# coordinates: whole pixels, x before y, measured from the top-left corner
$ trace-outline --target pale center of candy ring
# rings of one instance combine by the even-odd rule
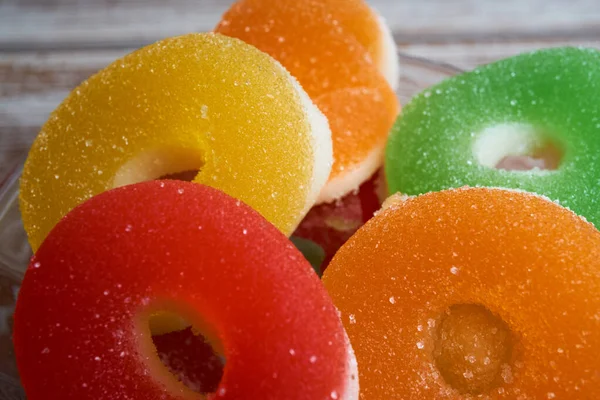
[[[164,178],[178,180],[191,181],[197,176],[199,172],[205,164],[205,160],[202,154],[197,150],[182,148],[165,147],[164,148],[143,152],[131,159],[121,166],[115,175],[113,183],[114,188],[147,181]]]
[[[490,168],[513,171],[550,170],[555,170],[559,168],[563,153],[559,146],[548,139],[543,130],[528,124],[514,123],[498,124],[485,129],[478,135],[473,147],[474,154],[480,165]]]
[[[225,362],[225,351],[221,339],[214,328],[200,317],[180,306],[167,302],[161,302],[147,307],[138,314],[135,324],[136,335],[138,339],[139,351],[153,377],[163,385],[172,393],[177,394],[185,393],[189,398],[204,400],[216,390],[218,385],[215,376],[219,381],[222,374]],[[154,326],[169,327],[166,331],[168,335],[176,335],[166,340],[160,338],[161,331]],[[199,353],[194,351],[193,346],[201,346],[200,358],[190,359],[190,357],[198,357]],[[191,332],[187,329],[191,324]]]
[[[437,367],[445,381],[455,389],[462,393],[475,394],[484,394],[502,384],[505,370],[510,370],[509,363],[512,355],[513,341],[509,327],[505,322],[482,305],[470,304],[452,305],[442,316],[434,337],[434,359]]]

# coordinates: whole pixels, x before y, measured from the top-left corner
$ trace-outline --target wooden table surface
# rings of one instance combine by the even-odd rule
[[[88,76],[131,50],[165,37],[196,31],[210,31],[233,0],[0,0],[0,180],[12,163],[26,151],[51,110],[78,84]],[[385,16],[392,29],[400,50],[404,53],[454,65],[464,69],[536,48],[566,45],[580,45],[600,48],[600,0],[370,0],[371,4]]]

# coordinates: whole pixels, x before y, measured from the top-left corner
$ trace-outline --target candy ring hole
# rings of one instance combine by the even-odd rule
[[[121,166],[115,175],[113,183],[114,188],[128,185],[136,183],[160,179],[170,179],[186,181],[192,181],[198,174],[206,162],[200,151],[183,148],[162,148],[155,150],[143,152],[131,159]]]
[[[559,168],[563,153],[560,146],[548,139],[544,131],[529,124],[513,123],[507,123],[493,126],[485,129],[479,134],[473,148],[474,154],[479,164],[485,167],[510,171],[532,171],[555,170]]]
[[[185,393],[197,399],[205,399],[216,392],[223,376],[225,361],[223,344],[215,331],[206,323],[196,318],[187,318],[173,311],[172,306],[167,309],[155,307],[150,311],[144,312],[139,318],[137,325],[141,334],[140,346],[141,353],[146,358],[148,367],[154,377],[162,383],[172,393]]]
[[[509,364],[512,355],[513,341],[510,329],[505,322],[482,305],[472,304],[460,304],[451,306],[442,316],[436,331],[434,341],[434,359],[437,367],[446,382],[461,393],[474,395],[485,394],[507,380],[511,370]]]

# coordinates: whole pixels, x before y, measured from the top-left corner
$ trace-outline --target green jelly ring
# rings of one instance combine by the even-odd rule
[[[386,150],[385,171],[390,191],[413,195],[465,186],[503,187],[523,190],[547,196],[572,210],[600,227],[600,208],[597,201],[600,196],[600,50],[580,48],[556,48],[532,52],[497,62],[449,79],[419,94],[406,106],[394,126]],[[556,170],[511,171],[490,167],[489,155],[504,155],[525,154],[541,142],[551,143],[562,151],[562,157]],[[499,137],[493,138],[494,129],[504,135],[504,143]],[[506,144],[520,135],[520,143]],[[504,126],[513,127],[512,131],[499,128]]]

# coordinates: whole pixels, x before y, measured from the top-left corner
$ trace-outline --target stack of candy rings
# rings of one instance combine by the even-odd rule
[[[354,358],[335,308],[310,266],[284,235],[248,206],[215,189],[187,182],[152,181],[115,189],[96,196],[76,208],[53,229],[32,260],[20,292],[15,316],[14,339],[23,386],[30,400],[98,399],[111,398],[156,400],[197,399],[198,395],[176,380],[162,365],[152,344],[148,320],[154,312],[168,310],[183,316],[208,339],[214,349],[226,358],[224,374],[214,394],[221,399],[357,399],[358,391]]]
[[[566,209],[537,195],[505,190],[472,188],[432,193],[411,199],[402,197],[361,228],[337,254],[323,276],[324,284],[339,310],[357,357],[361,398],[444,399],[488,398],[501,399],[600,399],[600,334],[600,233],[590,224]]]
[[[600,142],[597,137],[600,115],[592,106],[600,101],[600,51],[576,48],[544,50],[500,61],[446,81],[418,95],[399,116],[388,142],[388,132],[400,109],[393,91],[398,83],[398,62],[391,34],[380,16],[362,0],[238,0],[212,33],[187,35],[156,42],[122,58],[81,84],[53,113],[33,145],[24,169],[19,198],[24,224],[35,253],[20,289],[14,319],[14,345],[22,383],[30,400],[132,399],[137,400],[227,399],[354,400],[360,399],[600,399],[600,232],[576,213],[599,225]],[[323,245],[328,266],[321,282],[287,236],[294,231]],[[368,223],[381,201],[377,193],[384,179],[393,195]],[[193,183],[165,180],[181,173],[193,175]],[[385,150],[385,176],[376,174]],[[464,185],[491,187],[455,189]]]
[[[90,78],[72,92],[52,114],[32,146],[23,173],[20,194],[22,216],[31,246],[36,250],[54,225],[71,209],[85,200],[108,189],[188,170],[198,171],[193,182],[208,184],[246,202],[286,234],[290,234],[313,204],[328,177],[332,160],[330,131],[326,120],[293,78],[273,58],[238,40],[215,34],[192,34],[164,40],[125,56]]]
[[[600,51],[594,49],[572,48],[558,48],[532,52],[497,62],[445,81],[425,91],[411,101],[404,109],[393,130],[387,148],[385,171],[390,191],[413,195],[466,185],[513,188],[538,193],[558,202],[600,226],[600,147],[600,111],[593,105],[600,103]],[[528,171],[516,171],[503,168],[508,156],[531,156],[530,166],[542,166]]]
[[[382,19],[361,0],[332,0],[320,1],[308,0],[286,1],[256,0],[242,0],[235,3],[224,16],[215,31],[245,40],[280,61],[301,84],[318,107],[327,116],[332,130],[334,162],[329,180],[320,195],[319,202],[331,202],[356,189],[380,167],[387,138],[398,112],[398,102],[389,82],[398,82],[397,57],[390,33]]]

